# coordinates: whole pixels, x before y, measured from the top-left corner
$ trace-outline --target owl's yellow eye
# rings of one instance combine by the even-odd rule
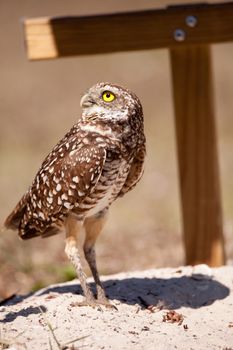
[[[102,97],[103,101],[107,102],[111,102],[116,98],[114,94],[112,92],[108,91],[104,91],[102,94]]]

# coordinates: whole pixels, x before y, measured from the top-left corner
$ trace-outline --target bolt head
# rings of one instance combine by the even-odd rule
[[[196,17],[192,15],[188,16],[187,16],[185,20],[186,25],[193,28],[194,27],[197,25],[197,17]]]
[[[173,34],[175,40],[181,42],[185,40],[186,34],[184,30],[180,29],[176,29]]]

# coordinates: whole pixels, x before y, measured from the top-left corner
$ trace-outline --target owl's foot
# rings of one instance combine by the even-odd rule
[[[104,306],[109,309],[113,309],[118,310],[116,306],[110,302],[108,298],[107,298],[103,287],[100,281],[98,281],[99,283],[97,285],[97,299],[96,299],[99,304]]]
[[[83,301],[79,302],[74,302],[70,305],[73,307],[76,307],[89,306],[93,308],[95,308],[100,311],[104,311],[102,309],[102,306],[108,309],[111,309],[118,310],[116,306],[110,303],[110,302],[107,298],[95,299],[89,298],[85,298]]]
[[[96,299],[92,298],[85,298],[83,301],[79,302],[74,302],[70,305],[73,307],[79,306],[77,307],[85,306],[89,306],[93,308],[98,308],[96,309],[102,310],[99,304]]]
[[[113,309],[118,311],[117,307],[109,301],[109,299],[105,296],[98,296],[97,300],[96,301],[99,305],[103,306],[109,309]]]

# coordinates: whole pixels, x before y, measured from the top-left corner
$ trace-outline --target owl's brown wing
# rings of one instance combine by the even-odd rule
[[[120,197],[124,196],[125,194],[133,189],[142,177],[144,170],[144,162],[146,154],[146,150],[145,145],[144,143],[139,149],[137,153],[132,162],[129,173],[123,186],[119,194]]]
[[[29,195],[25,198],[27,202],[20,205],[25,207],[24,214],[19,224],[19,234],[24,239],[30,238],[39,235],[43,235],[46,231],[46,234],[64,220],[68,213],[77,205],[81,203],[86,196],[94,190],[100,176],[106,157],[106,152],[104,148],[93,145],[84,145],[80,142],[77,146],[67,150],[67,152],[51,158],[49,162],[43,162],[44,166],[40,169],[29,191]]]

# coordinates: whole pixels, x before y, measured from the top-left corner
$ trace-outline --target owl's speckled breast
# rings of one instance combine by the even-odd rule
[[[116,160],[107,160],[104,167],[101,175],[97,185],[92,193],[87,197],[84,200],[79,206],[74,209],[75,214],[80,218],[89,217],[95,215],[103,210],[108,208],[117,197],[123,186],[127,177],[129,171],[130,165],[126,160],[122,159]]]

